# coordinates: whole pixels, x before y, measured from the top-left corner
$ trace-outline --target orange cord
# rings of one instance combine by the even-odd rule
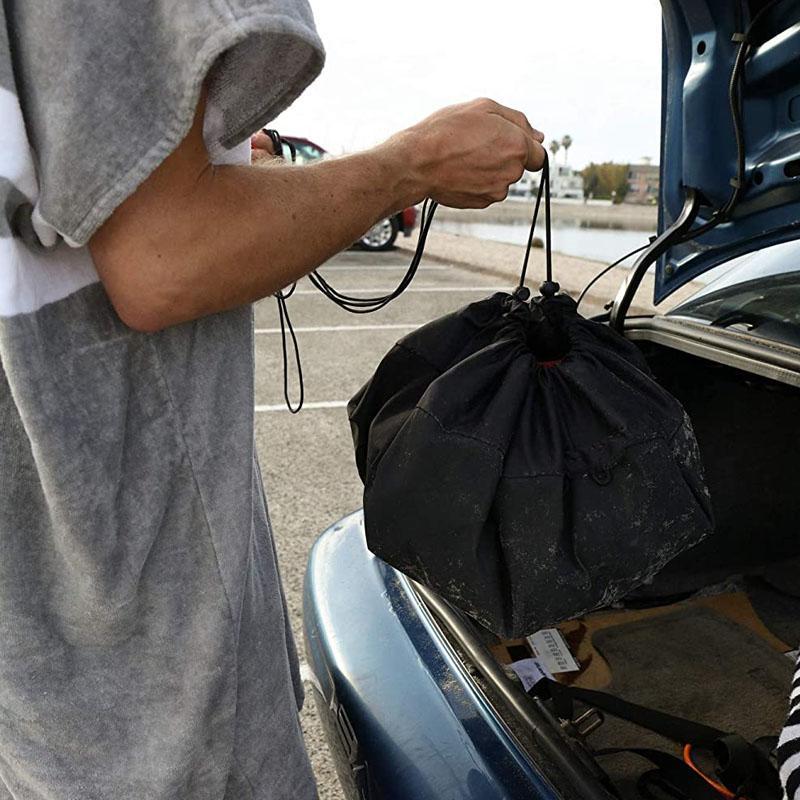
[[[691,756],[692,746],[686,743],[683,750],[683,760],[691,769],[701,777],[718,792],[728,800],[735,800],[739,796],[720,783],[714,780],[701,771],[694,763]]]

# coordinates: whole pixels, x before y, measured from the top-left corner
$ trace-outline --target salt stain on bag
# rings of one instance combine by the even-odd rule
[[[399,341],[384,358],[373,376],[348,405],[358,469],[365,486],[364,505],[367,542],[371,551],[401,571],[422,582],[500,636],[519,636],[613,603],[655,575],[673,558],[701,540],[712,528],[711,508],[694,433],[681,404],[654,381],[639,349],[607,326],[580,317],[573,299],[563,294],[529,301],[518,293],[499,293],[432,322]]]

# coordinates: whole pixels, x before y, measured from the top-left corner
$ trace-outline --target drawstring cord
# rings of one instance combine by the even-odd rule
[[[295,415],[301,410],[304,400],[304,385],[298,341],[290,318],[286,301],[296,291],[297,283],[293,282],[287,289],[278,291],[274,295],[277,302],[281,336],[283,367],[283,383],[284,397],[288,410]],[[289,369],[288,362],[287,331],[292,340],[299,387],[299,397],[297,405],[293,406],[289,395],[288,378]],[[292,163],[296,162],[296,149],[294,144],[290,141],[283,139],[277,130],[264,128],[261,131],[270,138],[276,158],[285,159],[284,150],[284,144],[288,147]]]
[[[545,213],[545,257],[546,263],[545,280],[540,287],[540,294],[545,297],[551,297],[558,293],[560,286],[553,279],[551,231],[551,206],[550,173],[549,158],[546,151],[528,238],[518,287],[514,293],[518,298],[524,301],[530,297],[530,291],[524,286],[542,198],[544,197]]]
[[[361,314],[374,312],[382,308],[402,293],[412,281],[416,274],[422,259],[427,238],[438,203],[428,198],[424,202],[420,219],[420,229],[417,245],[408,270],[396,288],[387,295],[369,298],[362,298],[347,295],[336,290],[316,269],[308,276],[312,284],[326,297],[339,307],[351,313]],[[289,288],[275,293],[278,309],[282,348],[284,397],[288,410],[295,415],[302,409],[304,401],[304,381],[298,341],[290,317],[286,301],[295,291],[297,283],[293,283]],[[297,404],[293,405],[289,395],[289,351],[287,338],[291,338],[297,374],[299,397]]]
[[[277,302],[281,335],[283,366],[283,386],[285,402],[289,411],[294,414],[298,413],[302,408],[304,400],[304,383],[298,341],[290,318],[286,301],[294,292],[296,288],[296,282],[286,291],[280,291],[274,294]],[[292,340],[299,387],[299,397],[297,405],[293,406],[289,395],[288,378],[289,368],[288,364],[287,331]]]
[[[420,217],[420,229],[416,248],[408,269],[396,288],[387,295],[366,298],[347,295],[337,290],[316,269],[308,275],[309,280],[321,293],[337,306],[350,313],[359,314],[371,313],[381,309],[402,294],[415,277],[422,259],[427,239],[438,203],[428,198],[424,201]],[[278,306],[282,345],[284,396],[287,407],[291,413],[297,414],[304,404],[304,382],[298,341],[290,318],[286,300],[294,293],[296,282],[288,290],[276,292],[275,296]],[[553,281],[551,232],[550,185],[549,159],[546,151],[519,283],[514,295],[525,302],[531,295],[525,284],[531,249],[542,199],[545,207],[545,235],[546,279],[539,288],[543,297],[553,297],[560,289],[559,284]],[[297,404],[293,405],[289,395],[289,356],[288,337],[292,340],[299,392]]]
[[[416,249],[406,273],[396,288],[387,295],[368,298],[349,296],[340,292],[330,285],[324,277],[316,270],[312,271],[308,277],[312,284],[326,297],[342,309],[351,313],[371,313],[380,309],[399,296],[409,286],[416,274],[424,253],[427,238],[438,203],[428,198],[424,202],[420,218],[420,230]]]
[[[365,298],[348,295],[336,289],[316,269],[309,274],[309,280],[321,293],[337,306],[350,313],[357,314],[371,313],[381,309],[402,294],[415,277],[422,259],[427,239],[438,203],[428,198],[424,202],[420,217],[420,228],[416,248],[408,269],[396,288],[387,295]],[[301,410],[304,402],[304,382],[298,340],[291,321],[286,301],[294,293],[296,286],[295,282],[288,289],[274,293],[278,307],[282,346],[284,398],[289,411],[295,414]],[[538,289],[544,298],[555,296],[560,290],[559,284],[553,280],[551,220],[551,194],[549,157],[546,152],[535,203],[519,282],[513,295],[522,301],[528,301],[531,292],[525,285],[533,241],[541,205],[544,200],[545,220],[545,280]],[[291,338],[300,397],[294,406],[289,395],[289,338]],[[612,268],[608,267],[594,278],[592,283]]]

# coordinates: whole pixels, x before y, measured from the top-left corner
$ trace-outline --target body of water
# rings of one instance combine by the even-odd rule
[[[629,230],[620,228],[594,227],[579,223],[559,223],[555,219],[552,230],[552,250],[568,255],[595,260],[606,263],[612,263],[626,253],[647,243],[649,234],[643,231]],[[448,220],[436,220],[434,227],[442,231],[485,239],[522,245],[526,244],[529,230],[529,223],[523,222],[490,223],[478,222],[463,222]],[[536,235],[544,239],[544,224],[537,226]],[[635,256],[623,263],[633,263]]]

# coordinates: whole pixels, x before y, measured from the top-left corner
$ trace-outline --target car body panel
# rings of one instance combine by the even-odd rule
[[[368,798],[372,800],[441,800],[445,799],[517,800],[558,796],[506,727],[445,640],[404,577],[366,550],[362,515],[359,511],[329,529],[315,544],[310,557],[304,593],[304,630],[308,663],[313,675],[313,689],[347,798]]]
[[[311,140],[303,137],[287,136],[280,136],[284,143],[283,153],[283,157],[298,161],[300,163],[308,163],[325,157],[329,155],[325,149]]]
[[[775,346],[800,349],[800,241],[792,241],[766,248],[725,264],[720,274],[669,313],[670,318],[687,318],[723,332],[744,333],[749,337],[764,340],[763,344],[774,352]]]
[[[410,236],[415,226],[418,215],[416,207],[411,206],[404,209],[399,215],[400,225],[400,229],[406,237]]]
[[[775,24],[765,28],[767,41],[755,46],[744,68],[745,86],[742,97],[742,114],[745,149],[745,188],[732,220],[723,223],[697,240],[674,246],[658,259],[654,300],[658,302],[686,283],[722,262],[764,247],[800,237],[800,10],[797,3],[783,2],[775,6]],[[662,135],[659,232],[664,230],[678,217],[683,206],[686,186],[698,190],[709,204],[702,209],[698,222],[708,220],[711,208],[723,207],[732,190],[730,182],[737,172],[736,148],[727,89],[738,45],[730,36],[748,23],[737,20],[737,3],[726,0],[662,0],[664,31],[662,94]],[[749,4],[755,12],[764,3],[751,0]]]

